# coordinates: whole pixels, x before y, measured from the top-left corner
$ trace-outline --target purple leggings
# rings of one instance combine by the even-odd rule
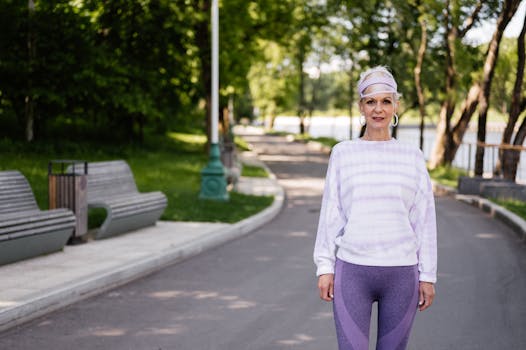
[[[355,265],[337,259],[335,268],[334,301],[334,312],[338,342],[340,350],[368,350],[370,324],[372,303],[378,300],[378,329],[377,350],[405,350],[417,309],[418,299],[418,273],[417,266],[406,266],[384,267]]]

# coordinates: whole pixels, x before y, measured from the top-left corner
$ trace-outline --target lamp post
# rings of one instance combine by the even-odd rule
[[[207,199],[223,201],[227,201],[229,197],[226,187],[227,186],[224,167],[220,159],[220,151],[218,143],[219,98],[219,31],[218,0],[212,0],[211,8],[212,58],[211,109],[211,129],[210,152],[209,161],[207,165],[201,172],[201,191],[199,195],[199,199]]]

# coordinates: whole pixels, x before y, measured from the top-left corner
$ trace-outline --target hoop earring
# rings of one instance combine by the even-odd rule
[[[394,120],[395,119],[394,123],[392,122],[391,121],[391,126],[394,127],[396,127],[398,125],[399,119],[399,118],[396,113],[393,116]]]
[[[361,126],[365,126],[366,124],[366,119],[364,115],[360,115],[359,120],[359,122]]]

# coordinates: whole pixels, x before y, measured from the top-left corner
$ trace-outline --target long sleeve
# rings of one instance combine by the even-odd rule
[[[417,237],[418,251],[417,250],[418,259],[419,279],[422,281],[435,283],[437,279],[437,229],[436,222],[435,205],[431,182],[425,164],[423,156],[420,152],[417,160],[418,176],[418,189],[410,215],[412,225]]]
[[[338,162],[338,146],[335,146],[332,151],[328,167],[318,226],[315,246],[314,249],[314,261],[317,267],[317,276],[330,273],[334,273],[334,268],[336,257],[336,237],[342,234],[346,223],[346,219],[342,210],[340,194],[340,182]]]

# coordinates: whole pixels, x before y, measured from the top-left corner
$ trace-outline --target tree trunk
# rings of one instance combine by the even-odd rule
[[[510,107],[509,119],[502,137],[502,144],[509,144],[512,136],[515,125],[522,110],[521,101],[521,96],[526,57],[525,43],[526,29],[526,16],[525,16],[522,29],[517,41],[518,58],[517,67],[517,74],[512,94],[512,97]],[[501,167],[504,179],[506,179],[515,181],[518,163],[520,158],[520,152],[508,150],[504,150],[503,152],[499,152],[501,160]],[[524,141],[524,136],[526,133],[522,132],[517,134],[514,141],[514,145],[522,145]],[[524,120],[519,130],[526,128],[524,127]]]
[[[433,151],[430,158],[429,165],[432,170],[440,165],[449,164],[447,160],[451,158],[450,150],[451,140],[451,135],[450,130],[451,120],[455,107],[455,97],[456,73],[454,65],[455,49],[455,41],[457,40],[458,30],[450,24],[450,14],[449,1],[446,1],[446,6],[444,19],[446,31],[445,32],[445,54],[446,68],[445,73],[446,77],[445,82],[445,90],[446,96],[441,106],[439,121],[437,127],[437,135]]]
[[[300,125],[299,123],[300,130],[300,134],[303,135],[305,134],[304,118],[305,114],[305,75],[303,71],[305,58],[305,50],[303,46],[302,40],[301,39],[299,48],[298,59],[298,63],[299,85],[299,97],[298,116],[300,119]]]
[[[450,165],[454,158],[457,149],[462,139],[454,141],[454,136],[451,131],[451,119],[455,109],[456,97],[456,88],[455,51],[455,43],[459,40],[463,38],[476,22],[484,2],[483,0],[478,1],[470,16],[464,21],[462,31],[454,25],[451,16],[450,0],[445,1],[445,8],[444,17],[445,29],[446,77],[445,91],[446,96],[441,106],[440,116],[437,128],[437,135],[433,151],[431,155],[429,165],[431,169],[435,168],[440,165]],[[457,137],[464,134],[465,128],[463,132],[457,133]]]
[[[506,0],[503,5],[501,12],[497,20],[497,27],[489,44],[488,50],[484,67],[484,71],[482,83],[482,92],[480,95],[480,104],[478,125],[477,140],[480,143],[484,143],[486,138],[486,124],[487,114],[489,107],[489,100],[491,85],[494,73],[494,69],[498,58],[500,42],[502,38],[505,29],[511,19],[515,13],[521,0]],[[477,146],[475,161],[475,176],[482,176],[483,170],[484,147],[480,146]]]
[[[32,80],[35,56],[36,56],[35,39],[35,34],[33,26],[33,21],[35,9],[35,4],[34,0],[28,0],[28,27],[27,38],[28,60],[28,77],[27,94],[25,98],[25,119],[26,123],[25,134],[26,141],[31,142],[34,138],[34,128],[35,104],[33,96],[33,84]]]
[[[317,100],[317,93],[320,88],[321,84],[321,60],[319,60],[317,64],[318,76],[312,84],[312,93],[310,101],[308,104],[308,117],[312,117],[314,111],[316,106]]]
[[[426,50],[427,44],[427,32],[426,21],[420,18],[421,35],[421,39],[417,57],[417,63],[414,69],[415,84],[417,92],[419,108],[420,116],[420,135],[419,146],[422,151],[423,149],[424,137],[425,115],[425,99],[421,82],[421,73],[422,65]]]
[[[520,158],[520,151],[506,150],[503,156],[503,162],[504,178],[515,181],[517,173],[518,165]],[[526,118],[524,118],[515,137],[514,144],[518,146],[522,145],[526,137]]]
[[[349,139],[353,139],[353,115],[354,93],[354,82],[353,78],[354,72],[354,60],[351,59],[351,66],[349,72],[349,115],[350,119],[349,134]]]
[[[465,133],[469,127],[469,124],[472,116],[476,110],[479,102],[479,98],[481,91],[480,83],[477,82],[473,85],[472,85],[466,97],[461,106],[461,114],[459,119],[456,124],[451,131],[449,141],[449,152],[447,160],[449,162],[446,164],[451,164],[453,161],[460,145],[462,142]]]

